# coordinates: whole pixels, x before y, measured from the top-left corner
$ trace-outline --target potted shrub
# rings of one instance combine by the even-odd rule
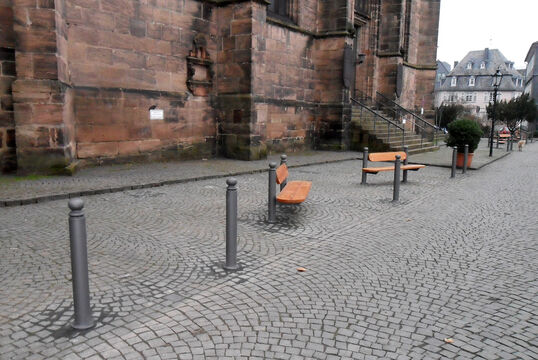
[[[457,159],[457,167],[463,167],[464,150],[465,144],[469,144],[469,151],[467,163],[470,167],[474,153],[474,152],[478,145],[482,134],[482,130],[477,122],[473,120],[464,118],[451,122],[448,126],[448,137],[446,141],[447,145],[453,147],[457,147],[458,156]]]

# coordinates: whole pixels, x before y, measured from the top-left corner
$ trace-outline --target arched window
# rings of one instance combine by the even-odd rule
[[[486,67],[486,66],[485,62],[481,62],[480,67],[480,69],[485,69]]]
[[[469,86],[475,86],[475,77],[470,77],[469,80]]]
[[[468,62],[467,65],[466,69],[467,68],[468,69],[472,69],[472,62]]]
[[[457,79],[456,77],[452,77],[451,80],[451,86],[454,87],[457,85]]]

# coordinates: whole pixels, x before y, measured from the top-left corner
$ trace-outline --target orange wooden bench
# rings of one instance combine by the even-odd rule
[[[312,185],[312,182],[308,181],[291,181],[287,182],[285,186],[276,197],[276,200],[281,203],[292,204],[296,204],[301,203],[305,201],[308,195]],[[289,174],[288,169],[286,164],[282,164],[276,171],[276,184],[282,184],[286,180]]]
[[[403,164],[400,168],[404,171],[403,182],[407,182],[407,170],[417,171],[422,168],[426,167],[426,165],[418,164],[408,164],[408,156],[407,151],[394,152],[390,152],[372,153],[368,154],[368,150],[366,147],[363,155],[362,184],[366,184],[367,173],[374,174],[384,171],[394,171],[396,167],[392,166],[372,167],[367,166],[369,161],[376,162],[393,162],[396,160],[396,156],[399,155]]]
[[[509,134],[498,134],[497,139],[497,144],[504,144],[510,139],[511,135]]]

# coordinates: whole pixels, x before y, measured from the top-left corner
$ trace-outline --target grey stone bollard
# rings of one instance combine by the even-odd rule
[[[468,144],[465,144],[464,148],[464,152],[463,167],[462,173],[465,174],[467,169],[468,160],[469,146]]]
[[[276,222],[276,163],[272,161],[269,165],[269,173],[268,196],[268,222],[272,223]]]
[[[394,176],[393,197],[393,202],[395,202],[399,201],[400,178],[401,159],[400,155],[396,155],[394,172]]]
[[[287,155],[283,154],[280,157],[280,165],[286,164],[287,167]],[[282,191],[287,184],[287,177],[280,185],[280,191]]]
[[[86,226],[83,208],[85,204],[81,198],[71,198],[68,203],[70,209],[69,218],[70,247],[71,253],[72,282],[73,288],[74,316],[73,328],[79,330],[85,330],[91,328],[95,325],[90,307],[88,268]]]
[[[453,147],[452,160],[451,178],[455,178],[456,172],[457,154],[457,147]]]
[[[367,168],[368,166],[368,147],[365,147],[363,150],[363,168]],[[367,173],[363,171],[362,172],[362,177],[361,184],[366,184],[367,178]]]
[[[226,180],[227,185],[226,198],[226,264],[222,267],[226,270],[236,270],[240,267],[237,264],[237,188],[237,180],[234,178],[230,178]]]
[[[403,147],[404,151],[406,155],[406,159],[405,157],[403,164],[405,165],[408,165],[408,147],[407,145]],[[408,170],[404,170],[403,173],[403,177],[402,181],[403,183],[407,183],[408,174]]]

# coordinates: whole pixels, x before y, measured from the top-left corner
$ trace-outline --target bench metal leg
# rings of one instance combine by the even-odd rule
[[[393,202],[395,202],[399,201],[400,178],[400,172],[401,164],[400,155],[396,155],[395,166],[394,171],[394,175],[393,196]]]
[[[237,180],[234,178],[230,178],[226,180],[227,185],[228,185],[226,193],[226,264],[222,267],[226,270],[237,270],[239,267],[237,263],[237,186],[236,188]]]
[[[269,165],[268,194],[268,222],[272,223],[276,222],[276,163],[272,161]]]
[[[404,151],[406,155],[406,157],[403,163],[404,165],[408,165],[408,145],[404,146]],[[403,178],[402,182],[407,183],[408,171],[409,170],[404,170],[403,173]]]
[[[280,165],[286,164],[287,166],[287,155],[283,154],[280,156],[281,162],[280,160]],[[287,184],[287,177],[280,185],[280,191],[282,191]]]
[[[368,166],[368,147],[365,147],[363,151],[363,168],[367,168]],[[361,184],[366,184],[367,178],[367,173],[363,171],[362,172],[362,177]]]

